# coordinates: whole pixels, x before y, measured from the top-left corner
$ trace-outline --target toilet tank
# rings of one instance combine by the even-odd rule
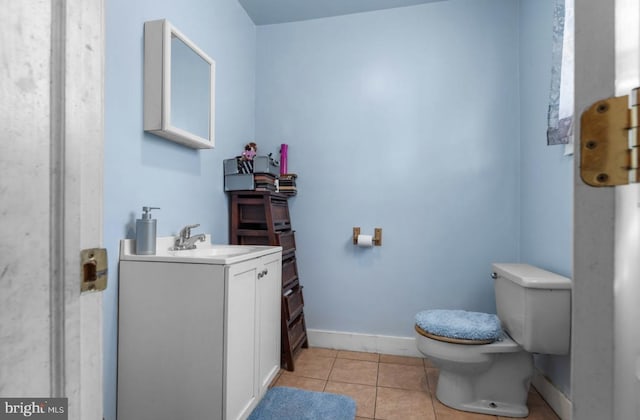
[[[493,273],[497,312],[503,327],[515,341],[528,351],[533,353],[556,354],[568,354],[570,345],[571,303],[571,280],[560,275],[525,264],[508,264],[493,264]]]

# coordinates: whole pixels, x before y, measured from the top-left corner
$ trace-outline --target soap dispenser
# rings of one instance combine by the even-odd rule
[[[154,207],[145,207],[142,208],[143,211],[142,218],[136,220],[136,254],[141,255],[155,255],[156,251],[156,232],[157,220],[152,218],[150,211],[156,209],[161,209]]]

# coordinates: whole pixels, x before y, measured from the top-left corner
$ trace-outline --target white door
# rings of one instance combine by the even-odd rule
[[[574,200],[574,283],[572,309],[572,400],[574,420],[640,420],[640,330],[637,323],[640,317],[640,189],[638,185],[610,188],[595,188],[586,186],[579,178],[579,159],[580,149],[576,147],[576,168]],[[630,87],[640,86],[640,38],[639,34],[640,10],[637,0],[576,0],[576,87],[575,92],[576,118],[591,104],[604,98],[629,94]]]
[[[615,188],[615,263],[614,296],[614,420],[640,419],[640,227],[640,183]],[[640,5],[637,0],[616,0],[616,96],[628,95],[633,88],[640,87]]]
[[[97,420],[102,418],[102,294],[97,292],[80,295],[80,249],[102,246],[102,180],[104,17],[102,1],[65,0],[22,0],[3,2],[0,13],[0,176],[0,397],[37,398],[68,397],[68,419]]]

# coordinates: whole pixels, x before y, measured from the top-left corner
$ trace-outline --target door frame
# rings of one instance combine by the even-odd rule
[[[52,172],[52,192],[55,197],[52,216],[52,226],[59,222],[62,226],[52,231],[51,249],[61,246],[62,254],[59,259],[57,278],[52,277],[52,303],[65,309],[57,321],[57,325],[52,324],[52,335],[62,330],[64,347],[52,353],[52,365],[58,366],[52,372],[52,384],[58,383],[62,388],[52,386],[52,391],[69,398],[69,419],[103,419],[103,325],[102,292],[80,292],[81,265],[80,250],[103,247],[104,88],[105,26],[105,0],[88,1],[82,0],[52,0],[52,8],[59,8],[52,15],[52,64],[52,84],[58,84],[58,89],[52,88],[52,121],[57,121],[59,132],[52,131],[52,156],[57,156],[59,167]]]
[[[81,265],[79,252],[83,249],[103,247],[103,179],[105,15],[104,0],[91,1],[77,0],[52,0],[51,27],[51,197],[51,271],[50,302],[51,322],[51,396],[68,398],[70,419],[103,419],[103,325],[102,292],[80,292]]]
[[[571,364],[572,418],[583,420],[613,419],[613,319],[614,231],[615,197],[613,188],[593,188],[586,185],[580,177],[580,147],[576,147],[574,161],[574,244],[572,314],[572,349]],[[575,117],[578,122],[581,113],[597,100],[613,96],[615,75],[614,32],[615,0],[575,0]],[[575,138],[580,139],[580,125],[576,124]]]

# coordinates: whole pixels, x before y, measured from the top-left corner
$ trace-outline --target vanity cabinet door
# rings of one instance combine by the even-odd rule
[[[158,420],[197,419],[220,420],[223,415],[223,394],[224,348],[222,339],[224,330],[225,291],[224,272],[222,266],[203,264],[183,264],[156,262],[120,261],[119,272],[119,316],[117,414],[118,420]]]
[[[280,361],[281,269],[282,264],[281,251],[252,260],[227,266],[226,283],[227,292],[225,334],[226,385],[225,408],[225,420],[246,419],[260,399],[279,370]]]
[[[253,407],[257,397],[255,382],[256,358],[256,281],[258,272],[257,259],[246,262],[228,266],[227,279],[226,326],[225,330],[226,386],[225,409],[225,420],[231,420],[246,418]]]
[[[281,331],[281,274],[282,266],[280,253],[262,257],[257,280],[258,312],[257,322],[258,326],[258,394],[261,395],[266,392],[269,385],[278,372],[280,367]]]

